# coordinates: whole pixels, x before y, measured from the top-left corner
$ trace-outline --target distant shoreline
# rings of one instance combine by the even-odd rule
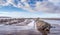
[[[60,18],[43,18],[41,19],[52,20],[60,20]]]
[[[44,18],[36,17],[38,18],[46,20],[60,20],[60,18]],[[5,18],[11,18],[13,17],[9,17],[1,16],[0,18],[4,19]],[[22,18],[18,18],[21,19],[30,19],[37,19],[35,18],[25,18],[24,17]]]
[[[40,19],[49,20],[60,20],[60,18],[42,18]],[[35,18],[24,18],[27,19],[37,19]]]

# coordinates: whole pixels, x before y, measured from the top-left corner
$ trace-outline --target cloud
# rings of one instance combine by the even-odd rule
[[[29,12],[28,13],[26,12],[0,12],[0,16],[6,16],[16,18],[34,18],[38,17],[38,14],[33,13]],[[31,15],[31,16],[30,17],[30,15]]]
[[[23,8],[21,9],[26,10],[32,12],[44,12],[48,13],[46,12],[51,13],[60,13],[60,5],[59,7],[54,5],[52,2],[54,2],[58,3],[59,0],[49,0],[47,1],[43,0],[43,2],[36,1],[35,8],[32,8],[30,5],[30,3],[29,5],[27,0],[20,0],[22,1],[17,0],[15,3],[15,0],[6,0],[6,2],[2,0],[0,0],[0,6],[10,6],[11,5],[18,8]],[[17,5],[16,3],[17,1]],[[29,2],[30,2],[30,1],[29,0]]]
[[[0,0],[0,5],[5,6],[13,5],[14,7],[21,8],[24,10],[30,11],[33,12],[35,10],[32,10],[32,9],[27,2],[27,0],[23,0],[19,1],[18,2],[17,6],[14,2],[16,1],[14,0],[5,0],[8,2],[4,2],[3,0]],[[24,7],[23,5],[24,3]],[[23,3],[23,4],[22,5],[22,3]]]
[[[37,17],[44,18],[60,18],[60,14],[56,14],[50,13],[51,14],[47,13],[38,14],[37,12],[37,14],[33,12],[34,13],[30,12],[0,12],[0,16],[5,16],[15,18],[39,18]]]
[[[52,3],[54,3],[54,5],[60,5],[60,0],[47,0],[50,1]]]
[[[44,12],[49,13],[60,13],[60,5],[59,7],[55,5],[49,1],[45,1],[47,2],[38,2],[37,1],[35,10]]]

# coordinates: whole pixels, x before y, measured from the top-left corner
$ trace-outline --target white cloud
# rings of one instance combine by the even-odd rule
[[[39,18],[37,17],[44,18],[60,18],[60,14],[49,14],[49,13],[37,14],[33,12],[34,13],[28,12],[0,12],[0,16],[4,16],[16,18]]]
[[[46,12],[47,14],[47,12],[50,13],[60,13],[60,5],[59,7],[54,5],[54,4],[48,1],[44,2],[40,2],[42,3],[38,2],[36,4],[36,8],[34,8],[38,11]]]
[[[53,3],[60,3],[60,0],[47,0]]]
[[[36,7],[32,9],[28,3],[27,2],[29,1],[25,0],[18,1],[18,4],[15,4],[14,1],[16,0],[7,0],[7,2],[5,2],[2,0],[0,0],[0,5],[5,6],[13,5],[14,7],[21,8],[24,10],[26,10],[32,12],[38,12],[36,11],[40,12],[38,11],[43,12],[48,12],[55,13],[59,13],[60,11],[60,5],[59,7],[54,5],[54,4],[50,2],[56,2],[56,3],[60,2],[59,0],[50,0],[42,2],[38,2],[40,1],[36,2],[36,6],[35,4]],[[24,3],[24,7],[23,5]],[[22,3],[23,3],[23,4],[22,5]]]
[[[0,12],[0,16],[6,16],[16,18],[20,18],[18,17],[23,18],[23,17],[26,18],[32,18],[30,17],[34,18],[38,17],[38,15],[33,13],[29,13],[23,12]]]
[[[11,4],[12,5],[15,7],[24,9],[25,10],[33,12],[35,10],[32,10],[32,9],[27,2],[27,0],[22,0],[19,2],[18,2],[17,6],[14,2],[14,0],[7,0],[6,4],[5,2],[2,1],[4,0],[0,0],[0,5],[5,6],[7,6]],[[22,2],[24,5],[24,6],[21,4]]]
[[[60,0],[47,0],[57,6],[60,6]]]
[[[28,0],[21,0],[21,2],[26,2]]]

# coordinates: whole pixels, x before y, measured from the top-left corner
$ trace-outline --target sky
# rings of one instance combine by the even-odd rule
[[[59,12],[60,14],[60,0],[0,0],[0,16],[7,16],[14,17],[19,18],[17,17],[23,18],[24,17],[29,18],[33,17],[34,18],[40,17],[41,18],[60,18],[59,16],[60,16]],[[49,15],[50,15],[50,16],[49,17]]]

